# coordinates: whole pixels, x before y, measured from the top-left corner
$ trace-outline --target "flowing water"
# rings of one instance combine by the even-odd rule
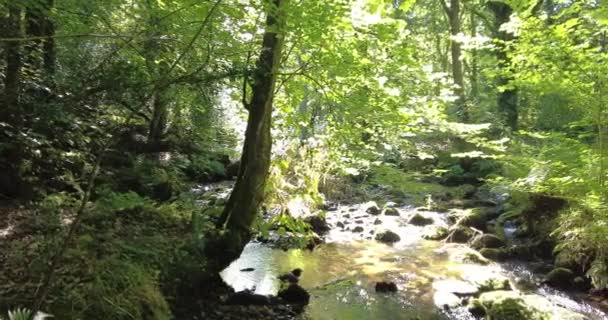
[[[345,223],[344,228],[333,228],[326,237],[326,242],[313,251],[296,249],[285,251],[273,248],[264,244],[253,242],[246,247],[240,258],[221,273],[222,278],[237,291],[251,289],[260,294],[276,294],[280,286],[278,276],[295,268],[304,269],[300,284],[311,293],[311,301],[300,318],[309,320],[388,319],[475,319],[464,306],[447,309],[436,305],[443,305],[441,292],[435,290],[441,287],[442,280],[462,280],[472,283],[495,277],[508,279],[514,289],[539,296],[556,308],[564,308],[594,320],[608,319],[603,312],[565,293],[540,285],[522,286],[522,278],[528,283],[538,282],[538,278],[530,272],[525,264],[517,262],[482,265],[467,262],[462,257],[473,250],[464,245],[424,240],[421,236],[425,228],[408,224],[407,220],[417,209],[406,206],[399,208],[400,216],[373,216],[366,214],[361,205],[351,205],[328,213],[327,221],[334,226],[340,222]],[[374,240],[372,235],[382,229],[387,229],[399,234],[402,240],[392,245],[384,244]],[[377,281],[392,281],[400,288],[396,294],[380,294],[375,292],[374,286]],[[423,212],[425,216],[433,218],[435,225],[448,226],[444,214],[433,212]],[[352,232],[356,225],[364,228],[362,232]]]

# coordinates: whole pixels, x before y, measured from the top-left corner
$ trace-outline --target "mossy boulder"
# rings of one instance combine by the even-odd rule
[[[482,230],[487,230],[486,225],[489,220],[493,219],[495,210],[492,208],[471,208],[469,209],[453,209],[449,211],[448,216],[449,220],[457,224]]]
[[[569,269],[565,268],[558,267],[549,272],[546,276],[544,282],[551,286],[558,288],[565,289],[571,288],[573,285],[575,276],[574,272]]]
[[[388,207],[384,209],[383,213],[387,216],[398,216],[400,215],[399,210],[393,207]]]
[[[376,234],[375,239],[380,242],[387,243],[395,243],[400,241],[401,240],[399,235],[389,230],[385,230]]]
[[[484,319],[491,320],[584,320],[585,316],[565,309],[554,304],[546,298],[536,294],[523,294],[513,291],[493,291],[481,294],[477,301],[470,304],[477,304],[477,308],[483,307],[486,314]]]
[[[434,221],[432,218],[426,217],[419,213],[416,213],[409,219],[408,223],[417,226],[424,226],[429,225],[434,223]]]
[[[470,228],[465,226],[457,225],[450,228],[449,231],[448,237],[446,239],[447,242],[464,243],[468,242],[475,234],[475,232]]]
[[[365,212],[372,215],[378,215],[382,212],[381,211],[378,205],[373,201],[371,201],[363,205],[363,207]]]
[[[485,258],[496,261],[503,261],[507,259],[508,258],[508,254],[506,250],[498,248],[483,248],[478,252]]]
[[[505,246],[505,242],[500,238],[494,234],[486,233],[487,234],[482,234],[475,237],[472,242],[471,246],[476,249],[489,248],[500,248],[504,246]]]
[[[490,272],[480,268],[481,269],[475,270],[471,270],[463,275],[463,279],[468,281],[477,287],[480,292],[487,292],[501,290],[511,290],[511,286],[508,278],[496,272]]]
[[[440,226],[429,226],[425,227],[422,234],[422,238],[428,240],[432,240],[436,241],[445,239],[448,235],[448,229],[444,227]]]

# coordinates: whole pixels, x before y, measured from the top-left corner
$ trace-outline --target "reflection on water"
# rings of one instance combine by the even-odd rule
[[[255,292],[261,294],[276,294],[279,288],[278,275],[296,268],[304,269],[300,284],[312,294],[311,302],[302,318],[307,320],[392,319],[398,320],[419,319],[474,319],[463,306],[448,313],[435,307],[433,300],[434,293],[433,282],[445,279],[465,280],[474,283],[489,276],[499,274],[512,280],[530,274],[522,264],[491,264],[484,266],[466,263],[454,257],[472,250],[464,245],[451,244],[445,245],[440,242],[423,240],[420,236],[423,228],[409,225],[405,222],[412,208],[402,208],[401,217],[381,216],[382,225],[374,225],[375,216],[365,217],[360,212],[344,209],[327,218],[333,223],[343,221],[341,215],[350,214],[352,221],[359,219],[364,220],[357,225],[364,226],[365,231],[354,233],[344,228],[335,228],[327,237],[328,242],[312,251],[304,250],[294,250],[284,251],[270,248],[260,243],[249,243],[238,260],[221,273],[224,280],[238,291],[255,288]],[[587,315],[592,319],[606,319],[603,314],[587,305],[578,303],[566,295],[557,291],[542,287],[535,291],[555,304]],[[372,231],[386,228],[400,234],[401,241],[391,246],[367,239]],[[397,294],[383,295],[374,292],[375,281],[394,281],[399,289]],[[445,225],[445,218],[437,213],[424,213],[434,218],[436,225]],[[254,271],[242,271],[252,267]]]

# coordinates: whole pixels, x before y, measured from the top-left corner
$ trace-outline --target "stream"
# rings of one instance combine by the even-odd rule
[[[249,289],[263,295],[276,295],[280,285],[278,275],[300,267],[303,271],[299,284],[311,293],[311,301],[299,318],[308,320],[359,319],[476,319],[465,306],[450,300],[454,295],[444,294],[464,289],[451,287],[472,284],[480,284],[492,279],[504,280],[513,289],[536,299],[552,314],[551,319],[608,319],[605,313],[584,302],[574,294],[557,290],[540,283],[542,278],[533,274],[526,263],[517,261],[498,263],[479,264],[466,258],[472,250],[467,245],[426,240],[421,237],[427,227],[409,225],[408,218],[415,214],[421,214],[433,220],[433,226],[449,226],[445,213],[422,211],[410,206],[398,206],[399,216],[373,215],[366,213],[364,204],[342,205],[326,214],[327,222],[333,227],[325,237],[325,242],[312,251],[304,249],[280,250],[258,242],[249,243],[240,257],[221,273],[222,278],[237,291]],[[374,234],[381,230],[390,230],[400,236],[400,241],[393,244],[386,244],[374,240]],[[398,286],[398,292],[393,294],[376,293],[374,287],[377,281],[392,281]],[[511,235],[513,226],[507,223],[505,233]]]

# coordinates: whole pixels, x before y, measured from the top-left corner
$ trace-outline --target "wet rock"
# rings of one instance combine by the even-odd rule
[[[478,252],[473,250],[470,251],[466,252],[465,252],[459,257],[459,261],[463,263],[473,264],[484,265],[488,265],[489,261]]]
[[[375,285],[375,291],[379,293],[393,293],[398,291],[398,289],[395,283],[393,282],[377,282]]]
[[[338,222],[337,221],[336,226],[343,229],[345,227],[344,223],[340,222]]]
[[[324,242],[322,238],[320,236],[313,232],[312,236],[311,236],[307,245],[306,246],[307,249],[310,250],[315,250],[313,249]]]
[[[385,230],[380,232],[376,234],[375,239],[380,242],[385,243],[395,243],[400,241],[400,236],[397,234],[389,230]]]
[[[389,207],[384,210],[384,215],[389,216],[399,216],[400,214],[398,210],[396,208],[392,207]]]
[[[446,239],[447,242],[464,243],[468,242],[475,234],[473,230],[472,231],[469,227],[457,225],[449,229],[449,234],[447,238]]]
[[[355,223],[358,224],[362,224],[365,222],[362,220],[355,220]]]
[[[361,226],[357,226],[353,228],[352,231],[354,233],[363,232],[364,230],[365,229]]]
[[[435,306],[441,309],[447,310],[456,308],[462,304],[462,302],[460,298],[454,294],[449,292],[439,291],[441,292],[435,292],[433,299]]]
[[[268,296],[256,294],[249,290],[243,290],[245,291],[236,292],[229,295],[224,304],[233,305],[267,305],[271,304],[271,300]]]
[[[477,270],[471,270],[462,275],[464,279],[470,282],[478,288],[479,292],[486,292],[502,290],[511,290],[511,286],[508,278],[496,272],[490,272],[481,269]]]
[[[291,284],[285,289],[279,291],[278,296],[280,298],[285,302],[289,304],[303,305],[307,305],[310,300],[310,295],[307,291],[297,284]]]
[[[489,248],[483,248],[478,252],[485,258],[496,261],[502,261],[507,260],[508,256],[507,252],[503,249]]]
[[[464,226],[471,227],[482,230],[486,230],[486,225],[488,220],[492,219],[492,215],[493,209],[483,208],[474,208],[470,209],[454,209],[450,210],[448,214],[448,219],[452,222]]]
[[[448,229],[444,227],[440,226],[428,226],[423,230],[422,237],[423,239],[430,240],[434,240],[436,241],[445,239],[448,235]]]
[[[492,249],[499,248],[505,246],[505,242],[497,236],[493,234],[485,233],[487,234],[482,234],[475,237],[472,242],[471,246],[476,249],[489,248],[494,248]]]
[[[283,274],[278,277],[279,280],[283,282],[294,283],[298,283],[300,277],[302,273],[302,269],[296,268],[290,272]]]
[[[537,285],[532,279],[528,278],[523,278],[519,277],[514,280],[515,287],[519,290],[522,291],[532,291],[536,290],[538,286]]]
[[[548,319],[555,320],[583,320],[587,318],[582,315],[558,306],[554,304],[546,298],[536,294],[523,294],[513,291],[494,291],[481,294],[479,298],[479,302],[484,308],[486,312],[486,319],[532,320],[544,320]]]
[[[387,208],[395,208],[399,205],[396,202],[390,201],[386,203],[384,207]]]
[[[554,269],[546,275],[544,282],[545,283],[556,288],[567,289],[572,287],[575,276],[573,272],[569,269],[565,268],[558,268],[560,267]]]
[[[324,235],[325,234],[331,230],[331,228],[328,224],[325,218],[318,215],[315,215],[304,218],[304,221],[310,225],[312,230],[316,233],[320,235]]]
[[[573,286],[576,290],[581,291],[588,291],[592,286],[590,279],[584,277],[578,276],[573,279]]]
[[[334,202],[328,201],[325,201],[321,207],[322,210],[327,211],[337,211],[338,209],[338,204]]]
[[[476,318],[482,318],[486,315],[486,311],[485,308],[481,302],[477,299],[472,299],[469,304],[467,308],[470,313]]]
[[[244,268],[239,270],[242,272],[251,272],[255,270],[254,268]]]
[[[342,218],[349,219],[351,217],[350,214],[344,214],[343,213]]]
[[[429,225],[434,223],[434,219],[425,217],[419,213],[415,213],[409,220],[408,223],[417,226],[424,226]]]
[[[480,291],[477,287],[468,282],[457,280],[450,279],[448,280],[441,280],[433,282],[432,286],[435,291],[441,292],[445,292],[453,294],[459,296],[470,296],[475,295]]]
[[[373,224],[376,225],[382,224],[382,220],[381,220],[377,218],[377,219],[374,220]]]
[[[367,213],[373,215],[379,215],[381,212],[380,208],[378,206],[374,201],[370,201],[364,205],[365,211]]]

